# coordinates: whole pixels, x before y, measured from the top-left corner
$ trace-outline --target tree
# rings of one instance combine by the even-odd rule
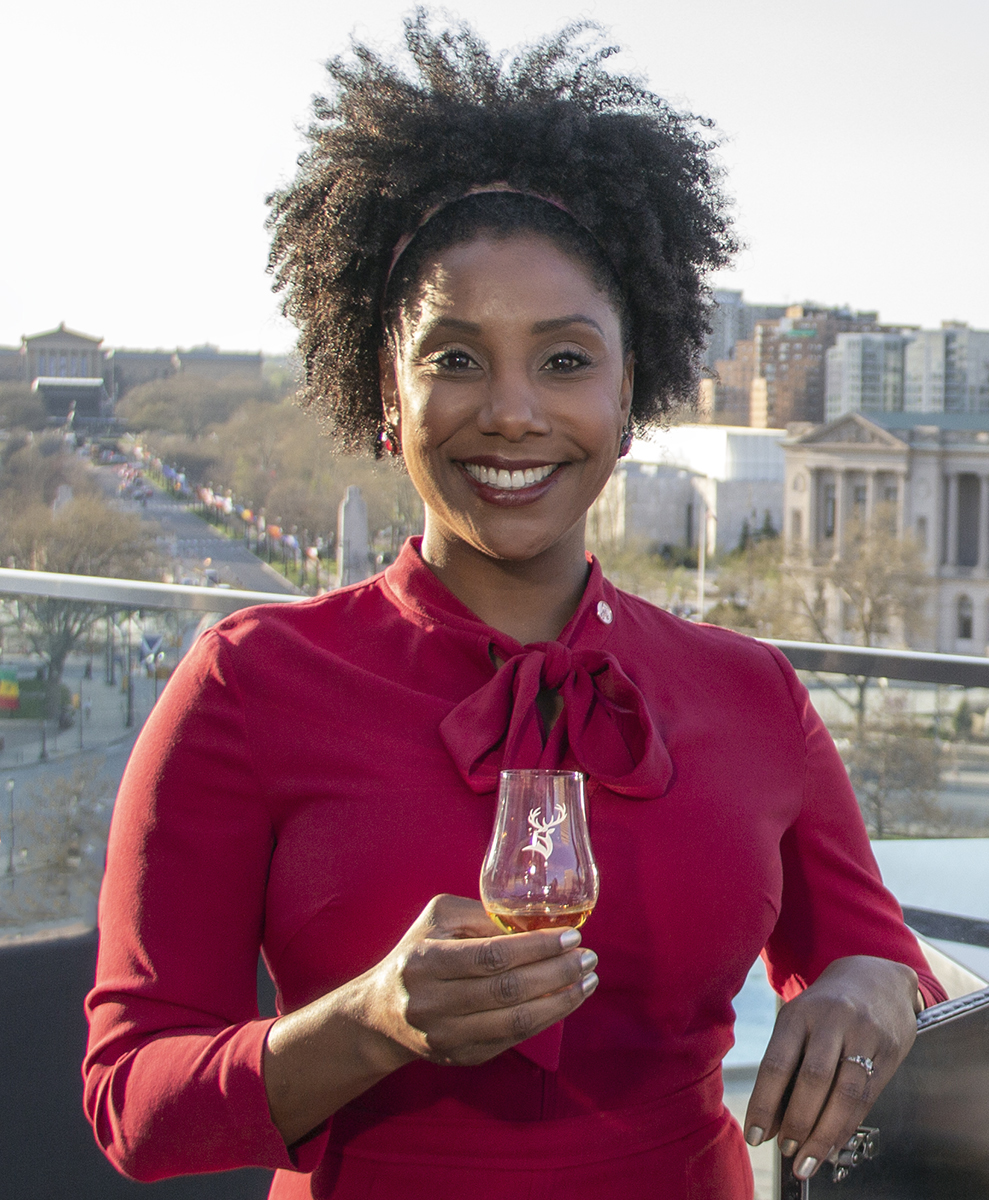
[[[192,485],[210,483],[216,490],[230,490],[236,500],[283,528],[332,540],[336,530],[338,506],[349,484],[360,486],[367,505],[372,536],[380,537],[393,553],[408,535],[422,530],[422,504],[401,464],[339,453],[331,440],[323,435],[315,419],[287,398],[276,403],[248,400],[223,423],[211,427],[207,436],[195,439],[185,435],[150,433],[142,435],[142,443],[158,457],[182,470]]]
[[[808,628],[802,612],[798,584],[784,563],[782,543],[778,536],[754,535],[743,529],[745,544],[718,564],[715,583],[719,599],[706,614],[706,621],[760,637],[800,638],[808,636]]]
[[[69,486],[75,492],[96,491],[79,461],[67,453],[64,438],[54,431],[36,438],[30,431],[22,431],[10,437],[0,452],[0,535],[4,525],[32,504],[53,505],[60,487]]]
[[[251,401],[272,404],[279,398],[275,387],[263,379],[247,375],[215,380],[181,374],[166,379],[153,381],[139,386],[127,392],[117,405],[116,412],[135,431],[156,430],[183,435],[194,440],[201,437],[212,427],[225,423],[242,407]]]
[[[937,803],[941,753],[939,742],[921,730],[907,712],[905,700],[884,690],[882,706],[871,714],[867,725],[859,725],[856,737],[846,744],[843,755],[858,802],[871,835],[880,839],[892,836],[930,836],[945,832],[952,826],[952,816]]]
[[[890,536],[896,512],[891,505],[881,505],[869,526],[860,521],[850,522],[843,549],[839,557],[817,568],[817,572],[834,590],[842,602],[840,626],[863,646],[877,646],[890,638],[907,644],[925,631],[927,624],[925,600],[929,581],[922,552],[912,537]]]
[[[974,722],[974,716],[967,697],[963,697],[953,717],[953,723],[956,737],[963,741],[967,740],[972,737]]]
[[[842,640],[869,647],[892,643],[907,646],[927,630],[927,596],[930,580],[920,548],[911,536],[895,537],[895,506],[886,504],[877,505],[872,522],[850,521],[839,557],[821,560],[807,572],[791,566],[791,572],[802,581],[797,595],[813,640],[832,641],[831,631],[836,628]],[[872,681],[869,676],[854,676],[855,696],[852,702],[835,690],[854,710],[858,735],[862,735],[866,718],[867,691]]]
[[[47,416],[43,402],[38,393],[32,391],[26,383],[0,381],[0,428],[9,430],[20,429],[35,431],[43,430],[47,423]]]
[[[116,512],[95,496],[73,498],[55,510],[37,502],[6,521],[0,535],[0,556],[10,565],[24,569],[88,575],[146,578],[153,573],[153,543],[137,516]],[[45,709],[47,719],[60,718],[62,673],[69,654],[105,612],[101,606],[56,598],[24,595],[16,601],[14,618],[44,663],[47,683]]]

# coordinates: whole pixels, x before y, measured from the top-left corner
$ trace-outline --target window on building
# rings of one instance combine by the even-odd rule
[[[802,528],[802,511],[794,508],[791,512],[791,537],[794,543],[800,543],[803,537]]]
[[[921,550],[926,551],[928,547],[928,524],[927,517],[923,516],[917,518],[916,525],[916,540]]]
[[[856,508],[864,510],[866,504],[867,494],[867,489],[865,485],[855,485],[853,493],[853,502]]]
[[[957,607],[957,637],[961,640],[971,640],[973,636],[973,604],[969,597],[964,595],[958,598]]]
[[[833,538],[835,534],[836,510],[836,490],[834,484],[826,484],[823,489],[823,537],[828,538]]]
[[[956,553],[958,566],[966,567],[977,566],[980,517],[980,481],[977,475],[965,473],[958,476],[958,520]]]

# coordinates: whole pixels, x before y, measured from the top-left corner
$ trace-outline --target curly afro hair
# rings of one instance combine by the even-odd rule
[[[506,61],[494,56],[467,25],[433,31],[428,13],[420,8],[405,23],[405,40],[416,70],[412,78],[362,43],[352,44],[353,57],[330,59],[331,97],[314,97],[314,118],[293,184],[269,197],[273,238],[269,265],[286,294],[282,310],[300,329],[299,347],[306,368],[302,400],[330,423],[346,448],[378,451],[382,431],[378,352],[403,304],[413,296],[426,255],[486,231],[501,237],[520,230],[542,233],[587,266],[598,285],[615,300],[636,365],[632,421],[643,429],[690,395],[708,323],[709,296],[703,274],[728,262],[735,248],[711,141],[702,136],[712,123],[675,110],[636,81],[603,68],[618,48],[602,44],[597,26],[577,22]],[[397,243],[412,234],[411,241],[388,275]],[[468,193],[500,183],[517,192]],[[552,197],[562,209],[532,196]]]

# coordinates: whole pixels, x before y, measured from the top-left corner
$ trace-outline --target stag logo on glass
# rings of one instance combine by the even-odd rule
[[[567,813],[566,805],[559,802],[555,806],[554,815],[551,820],[545,822],[539,809],[535,808],[528,813],[528,825],[531,836],[530,844],[522,848],[522,852],[530,851],[541,856],[546,860],[553,852],[553,830],[559,826],[565,821]]]

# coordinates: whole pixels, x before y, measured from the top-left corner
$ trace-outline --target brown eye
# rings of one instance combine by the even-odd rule
[[[591,360],[587,355],[574,351],[567,351],[553,354],[545,365],[544,369],[556,372],[571,372],[590,365]]]
[[[460,372],[468,370],[476,365],[471,357],[465,352],[461,350],[450,350],[433,359],[433,364],[443,370],[453,372]]]

